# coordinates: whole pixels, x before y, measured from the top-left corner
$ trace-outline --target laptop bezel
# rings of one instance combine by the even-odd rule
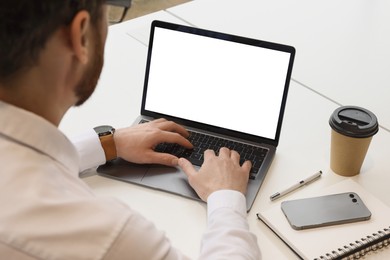
[[[286,104],[289,87],[295,55],[295,48],[287,45],[250,38],[214,31],[182,25],[157,20],[153,20],[151,26],[145,74],[141,108],[141,115],[142,115],[154,118],[165,118],[189,127],[200,129],[219,134],[253,142],[260,144],[268,144],[277,147],[280,137],[282,123],[283,121]],[[289,53],[290,57],[286,77],[283,94],[281,102],[280,111],[275,135],[275,139],[266,138],[214,126],[168,115],[145,109],[148,84],[154,39],[154,34],[156,27],[209,37],[241,43]],[[255,120],[262,120],[260,119],[252,119]]]

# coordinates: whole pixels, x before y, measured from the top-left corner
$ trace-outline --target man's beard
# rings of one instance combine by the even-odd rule
[[[78,84],[75,89],[75,93],[78,98],[78,100],[75,105],[78,106],[82,105],[92,94],[94,92],[102,70],[104,59],[104,46],[102,37],[100,32],[98,28],[96,28],[95,39],[95,52],[93,56],[95,58],[91,62],[84,75]]]

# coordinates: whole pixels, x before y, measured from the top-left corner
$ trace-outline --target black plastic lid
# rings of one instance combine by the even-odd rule
[[[344,106],[335,110],[329,119],[329,123],[333,130],[341,134],[352,137],[362,138],[369,137],[375,135],[378,131],[378,121],[376,117],[373,113],[366,109],[360,107],[354,106]]]

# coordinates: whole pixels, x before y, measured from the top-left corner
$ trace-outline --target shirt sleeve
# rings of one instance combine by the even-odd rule
[[[257,242],[256,236],[249,231],[249,227],[247,222],[246,203],[244,195],[239,192],[231,190],[221,190],[211,194],[208,199],[208,227],[203,237],[201,251],[200,259],[260,259],[261,257],[260,251]]]
[[[88,169],[104,164],[106,161],[104,151],[102,147],[98,136],[94,130],[91,129],[79,135],[75,136],[69,138],[74,145],[79,155],[79,172],[82,172]]]

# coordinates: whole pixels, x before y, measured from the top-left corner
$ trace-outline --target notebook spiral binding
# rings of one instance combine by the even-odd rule
[[[367,253],[371,251],[375,251],[384,247],[390,246],[390,225],[389,227],[367,236],[361,239],[337,249],[331,252],[321,256],[319,258],[315,258],[315,260],[322,260],[327,259],[325,260],[342,259],[358,259],[363,256]]]

